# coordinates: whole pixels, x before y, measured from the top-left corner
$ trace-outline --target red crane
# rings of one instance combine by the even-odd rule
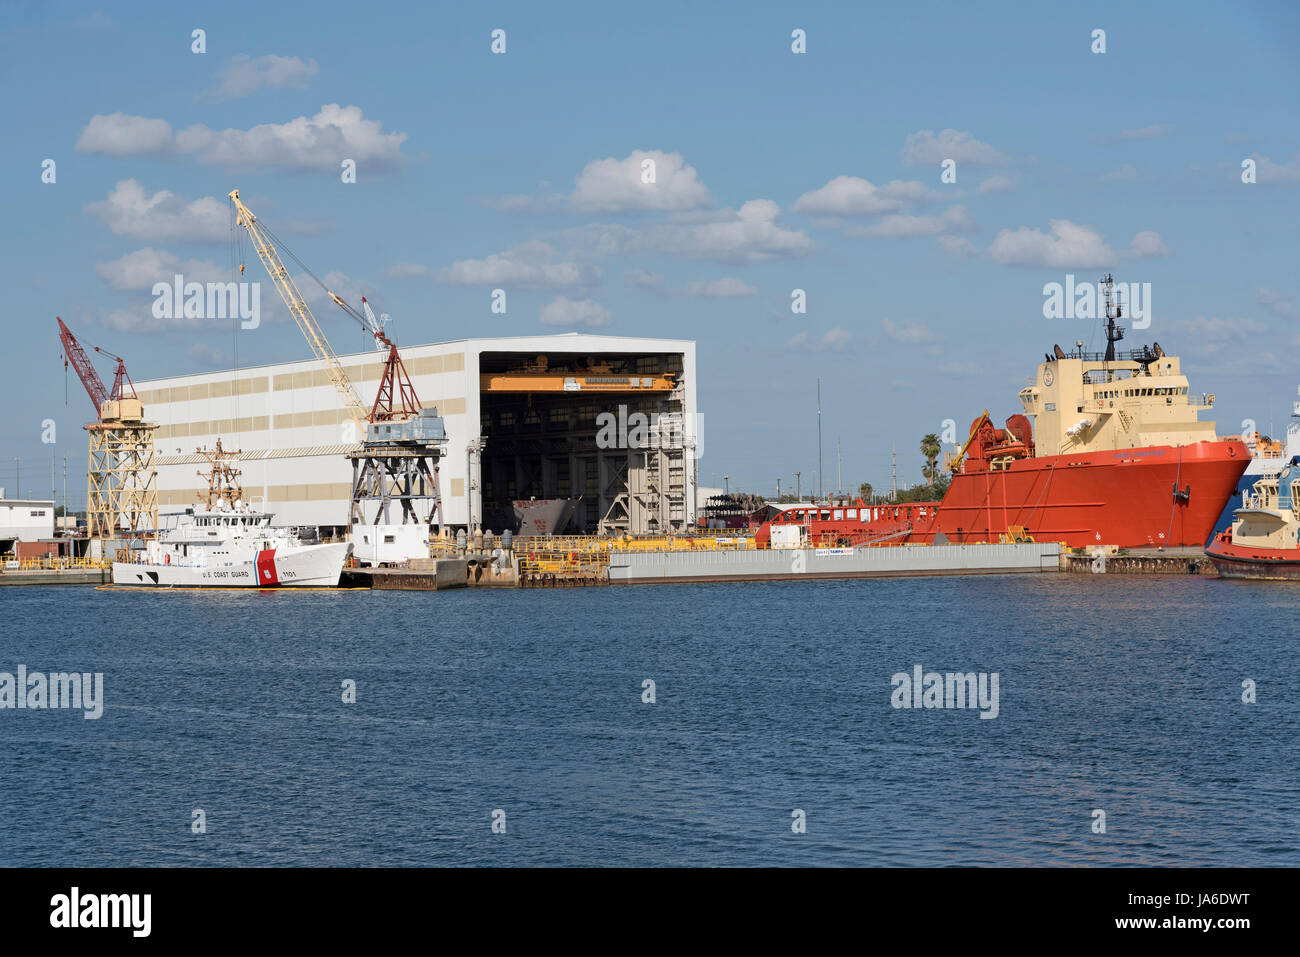
[[[129,398],[138,398],[122,358],[98,347],[92,347],[97,352],[116,360],[117,364],[113,386],[111,393],[107,390],[80,343],[60,318],[56,317],[60,332],[60,339],[63,346],[65,371],[70,362],[83,384],[94,406],[97,418],[102,418],[102,407],[105,402],[121,400],[124,396],[124,387],[130,390]]]

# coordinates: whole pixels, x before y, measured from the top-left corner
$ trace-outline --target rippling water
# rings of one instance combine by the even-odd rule
[[[123,593],[80,588],[0,588],[0,671],[103,671],[107,707],[98,721],[73,712],[0,710],[0,863],[36,865],[585,865],[1300,864],[1296,628],[1297,587],[1200,579],[1087,576],[984,577],[435,593]],[[890,677],[921,663],[927,670],[999,673],[999,717],[982,721],[975,710],[894,710]],[[1258,704],[1242,704],[1242,680],[1257,682]],[[193,809],[205,810],[207,834],[191,834]],[[357,703],[341,702],[342,680],[357,681]],[[492,810],[505,810],[506,834],[492,834]],[[1106,811],[1107,833],[1092,833],[1093,809]],[[792,833],[792,810],[806,812],[807,833]],[[656,682],[656,703],[641,703],[645,678]]]

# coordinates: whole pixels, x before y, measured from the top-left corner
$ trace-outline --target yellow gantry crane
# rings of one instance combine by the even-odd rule
[[[341,363],[322,332],[304,298],[293,281],[278,254],[269,232],[239,198],[239,189],[234,189],[228,194],[237,211],[237,223],[247,229],[256,250],[287,307],[297,322],[316,357],[324,362],[332,382],[357,426],[361,435],[365,436],[368,413],[353,387]],[[240,271],[244,268],[241,262]]]

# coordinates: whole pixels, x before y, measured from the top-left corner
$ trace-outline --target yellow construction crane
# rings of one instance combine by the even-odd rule
[[[278,254],[269,231],[240,200],[238,188],[228,194],[237,211],[237,223],[247,229],[258,254],[287,307],[297,322],[317,358],[324,362],[333,384],[358,428],[361,436],[365,436],[368,413],[358,396],[338,358],[319,327],[304,298],[293,281]]]

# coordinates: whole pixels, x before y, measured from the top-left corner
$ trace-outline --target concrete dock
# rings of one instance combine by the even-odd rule
[[[610,554],[609,577],[610,584],[629,584],[858,578],[883,577],[1058,572],[1060,565],[1061,546],[1055,542],[1014,544],[914,546],[852,548],[783,549],[703,552],[614,552]]]

